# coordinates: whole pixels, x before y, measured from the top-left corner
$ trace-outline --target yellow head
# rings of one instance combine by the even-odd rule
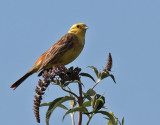
[[[88,28],[86,24],[80,23],[76,23],[78,24],[74,24],[70,29],[68,32],[69,33],[73,33],[81,37],[85,37],[85,33]]]

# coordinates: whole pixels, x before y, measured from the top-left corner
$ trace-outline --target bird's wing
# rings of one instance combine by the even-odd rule
[[[77,37],[77,36],[71,33],[68,33],[65,35],[50,48],[46,53],[46,55],[43,61],[41,66],[37,72],[44,68],[47,64],[49,64],[55,60],[64,53],[73,47],[75,40],[76,42],[78,38]]]

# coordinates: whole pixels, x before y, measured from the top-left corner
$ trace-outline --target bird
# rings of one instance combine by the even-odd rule
[[[75,60],[80,54],[84,47],[85,43],[85,37],[86,31],[88,28],[88,26],[86,24],[82,23],[77,23],[73,25],[68,32],[63,36],[53,45],[44,53],[40,56],[31,69],[24,75],[13,84],[12,84],[10,88],[14,88],[12,89],[14,90],[25,80],[30,76],[35,73],[40,72],[38,71],[49,69],[53,67],[54,66],[63,65],[63,66],[68,64]]]

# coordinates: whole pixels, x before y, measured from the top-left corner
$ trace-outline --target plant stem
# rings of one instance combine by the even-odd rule
[[[94,114],[90,114],[92,115],[90,116],[88,121],[87,124],[88,125],[89,125],[90,122]]]
[[[101,80],[99,78],[98,80],[93,86],[91,89],[93,89]]]
[[[72,123],[72,125],[75,125],[74,117],[74,113],[69,114],[71,115]]]
[[[82,91],[82,84],[80,83],[78,83],[79,89],[79,96],[78,100],[79,106],[82,106],[83,102]],[[82,112],[79,112],[79,116],[78,125],[81,125],[82,123]]]

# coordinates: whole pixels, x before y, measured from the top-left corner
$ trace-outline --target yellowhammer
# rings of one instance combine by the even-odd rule
[[[74,24],[70,29],[69,32],[65,35],[59,40],[50,48],[43,54],[42,54],[31,69],[22,77],[14,83],[11,87],[12,88],[15,90],[23,81],[31,75],[36,72],[38,72],[43,69],[48,69],[54,67],[52,66],[61,65],[66,65],[70,63],[76,59],[78,57],[82,50],[84,46],[85,42],[85,36],[86,30],[89,28],[85,25],[87,24],[80,23],[76,23],[78,24]]]

